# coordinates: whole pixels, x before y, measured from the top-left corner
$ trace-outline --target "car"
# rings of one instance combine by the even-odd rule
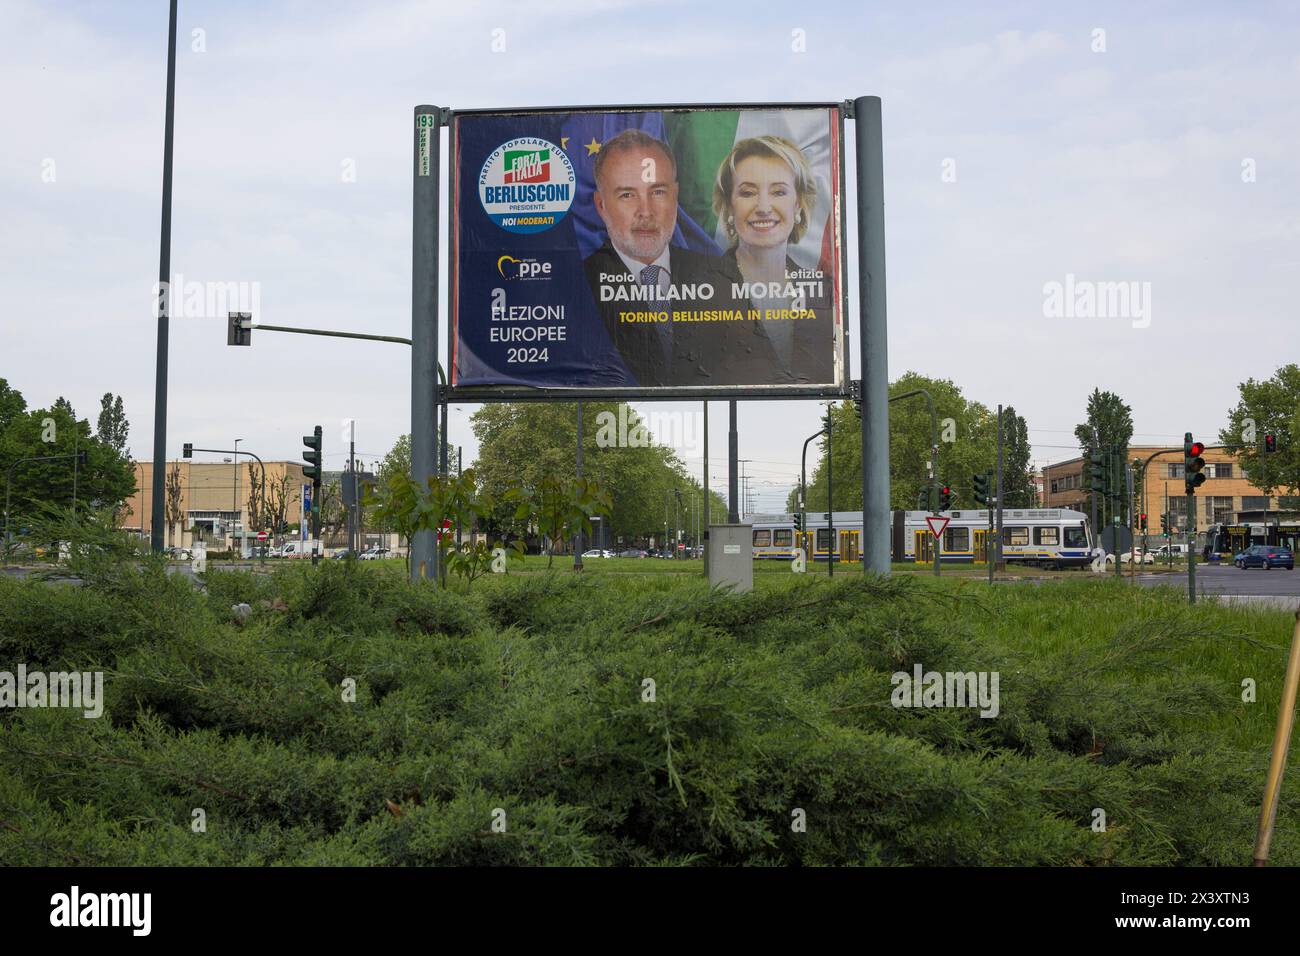
[[[357,557],[357,554],[347,547],[336,551],[331,556],[332,559],[345,559],[351,557]]]
[[[619,552],[617,556],[621,558],[647,558],[648,554],[646,551],[638,549],[630,549]]]
[[[168,547],[164,549],[163,554],[169,558],[175,560],[187,561],[192,560],[192,552],[190,548]]]
[[[613,553],[607,550],[598,549],[595,549],[584,552],[582,555],[583,558],[609,558],[613,557]]]
[[[1122,565],[1131,563],[1142,564],[1155,564],[1155,555],[1150,552],[1144,552],[1141,548],[1137,548],[1130,551],[1123,551],[1120,555],[1120,562]],[[1105,561],[1106,565],[1113,566],[1115,561],[1115,555],[1107,553]]]
[[[1276,567],[1294,571],[1294,553],[1289,549],[1277,546],[1263,545],[1254,545],[1235,555],[1233,561],[1234,565],[1240,569],[1245,570],[1252,567],[1260,567],[1266,570]]]
[[[377,547],[373,547],[368,549],[359,556],[359,560],[381,560],[390,556],[390,550],[387,548]]]

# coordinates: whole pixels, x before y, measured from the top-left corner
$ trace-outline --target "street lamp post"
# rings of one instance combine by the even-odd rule
[[[238,505],[239,487],[238,456],[238,445],[242,438],[234,441],[233,461],[234,473],[234,489],[232,503],[232,520],[231,524],[232,536],[232,543],[234,539],[235,530],[238,524],[239,509]]]

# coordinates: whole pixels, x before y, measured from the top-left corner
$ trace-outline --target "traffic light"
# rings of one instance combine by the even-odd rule
[[[952,494],[950,486],[945,485],[941,487],[940,498],[940,512],[945,512],[951,510],[952,504]]]
[[[192,443],[184,443],[183,448],[183,457],[186,459],[192,459],[193,453],[193,447]]]
[[[1186,432],[1184,443],[1184,463],[1185,493],[1189,495],[1195,494],[1195,489],[1205,481],[1205,476],[1202,472],[1206,463],[1202,456],[1205,448],[1204,444],[1193,440],[1192,433]]]
[[[1163,535],[1167,537],[1170,532],[1169,517],[1167,513],[1161,515],[1161,527]]]
[[[239,312],[230,312],[228,316],[228,346],[251,346],[251,329],[243,326],[244,321],[251,321],[251,313]]]
[[[794,527],[797,532],[801,532],[804,530],[803,523],[803,515],[800,511],[793,514],[793,521]]]
[[[304,477],[311,480],[315,484],[319,484],[321,480],[322,450],[322,426],[316,426],[312,435],[303,436],[303,442],[308,450],[303,453],[302,458],[310,464],[303,468]]]
[[[919,490],[918,497],[918,510],[927,511],[931,510],[930,490],[928,486]]]
[[[1272,454],[1276,452],[1276,435],[1272,434],[1266,434],[1264,437],[1264,453],[1268,454]]]
[[[1147,515],[1144,513],[1139,515],[1139,530],[1146,531],[1148,526],[1147,523]]]
[[[1103,491],[1107,484],[1107,453],[1099,449],[1090,453],[1089,475],[1091,480],[1090,484],[1092,489],[1097,492]]]
[[[988,472],[981,474],[977,474],[973,476],[974,493],[974,498],[977,503],[984,506],[989,506],[991,499],[991,476]]]

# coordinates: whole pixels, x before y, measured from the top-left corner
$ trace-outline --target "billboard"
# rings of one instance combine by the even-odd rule
[[[779,107],[588,109],[466,112],[453,114],[451,138],[451,387],[466,395],[539,389],[608,395],[783,394],[837,394],[845,388],[843,293],[842,114],[837,105]]]

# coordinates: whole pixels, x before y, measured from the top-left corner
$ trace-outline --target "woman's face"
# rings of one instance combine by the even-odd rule
[[[731,202],[734,225],[740,242],[749,246],[771,247],[785,244],[795,224],[799,206],[793,171],[784,161],[772,156],[751,156],[737,164]]]

